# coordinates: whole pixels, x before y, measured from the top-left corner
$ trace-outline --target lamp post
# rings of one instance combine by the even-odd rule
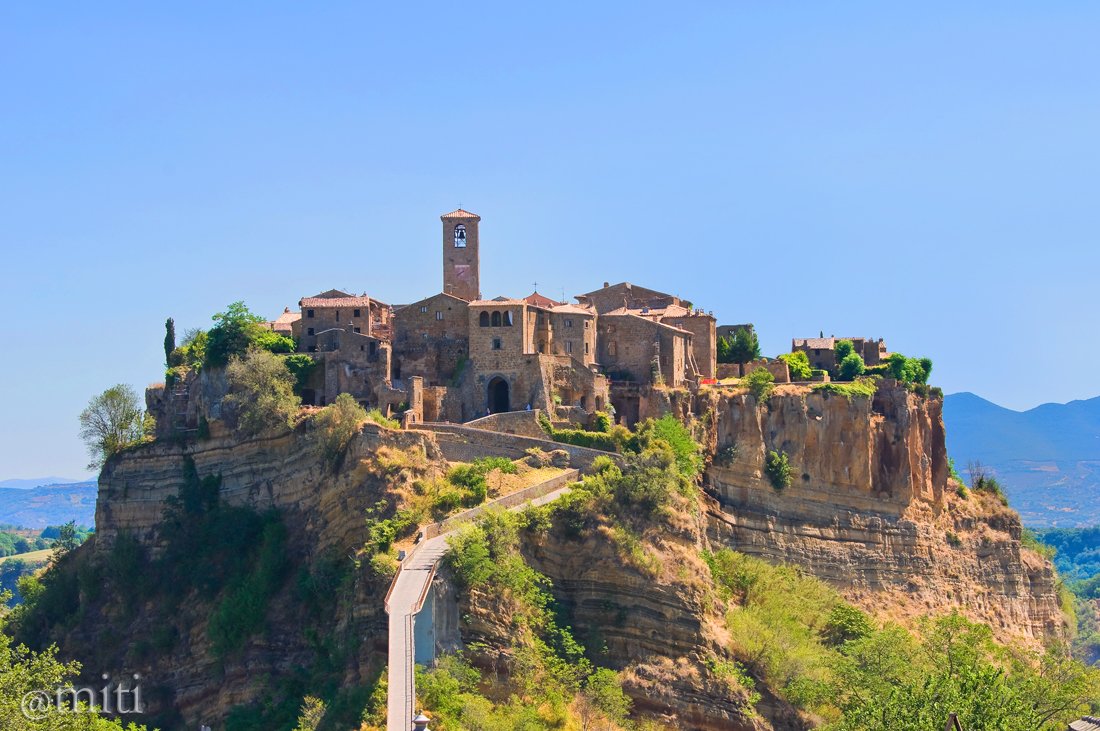
[[[422,713],[419,714],[413,719],[414,727],[413,731],[431,731],[427,727],[427,725],[431,720]]]

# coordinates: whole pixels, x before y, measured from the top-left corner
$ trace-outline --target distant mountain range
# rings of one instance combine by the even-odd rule
[[[946,396],[944,406],[948,452],[962,476],[968,479],[967,465],[977,460],[993,471],[1026,524],[1037,527],[1067,527],[1100,525],[1100,397],[1063,404],[1044,404],[1024,412],[1018,412],[994,404],[971,393],[960,393]]]
[[[79,479],[58,477],[42,477],[40,478],[12,479],[0,480],[0,488],[4,488],[27,489],[40,486],[77,484],[85,481]]]
[[[27,488],[17,487],[0,487],[0,524],[21,526],[27,528],[42,529],[49,525],[59,525],[74,520],[78,526],[93,527],[98,487],[95,481],[64,484],[52,484]],[[17,482],[8,480],[1,484]]]

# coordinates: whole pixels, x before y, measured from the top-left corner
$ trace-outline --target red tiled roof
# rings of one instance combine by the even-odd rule
[[[561,313],[576,314],[588,316],[595,316],[595,311],[590,308],[586,308],[575,305],[567,304],[563,304],[552,307],[552,312],[557,313]]]
[[[441,218],[465,218],[480,219],[480,216],[460,208],[448,213],[442,215]]]
[[[523,299],[529,304],[545,308],[551,308],[564,304],[540,294],[537,290]]]
[[[834,350],[836,338],[831,337],[825,338],[816,338],[794,339],[793,344],[794,347],[804,347],[809,349],[822,350]]]

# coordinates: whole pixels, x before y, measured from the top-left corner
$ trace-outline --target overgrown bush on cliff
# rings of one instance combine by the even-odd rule
[[[878,380],[871,377],[861,377],[849,383],[841,383],[833,382],[813,384],[810,391],[826,394],[835,394],[843,396],[850,401],[853,397],[872,398],[878,390]]]
[[[293,391],[294,379],[282,359],[271,353],[259,350],[250,350],[242,357],[234,357],[225,371],[230,390],[223,403],[236,411],[238,430],[249,437],[279,429],[290,427],[301,405],[301,400]]]
[[[332,404],[322,409],[312,417],[313,433],[318,453],[324,462],[334,469],[339,467],[352,440],[367,420],[367,412],[350,394],[340,393]]]
[[[312,374],[316,370],[318,363],[310,355],[302,353],[296,353],[284,356],[284,362],[287,369],[294,378],[294,393],[300,397]]]
[[[766,401],[775,387],[775,377],[766,369],[761,367],[752,371],[742,379],[742,384],[746,386],[758,403],[762,403]]]
[[[767,453],[765,461],[765,467],[764,471],[772,485],[777,489],[783,489],[789,487],[792,483],[792,470],[790,465],[788,456],[785,452],[772,450]]]
[[[518,550],[518,533],[523,517],[512,513],[493,513],[478,525],[470,526],[454,537],[446,560],[461,588],[496,597],[511,619],[514,637],[506,687],[494,689],[494,701],[481,694],[481,677],[459,657],[443,658],[434,670],[417,669],[417,693],[440,731],[459,731],[470,728],[540,731],[564,727],[575,713],[584,729],[597,719],[622,722],[631,707],[613,671],[594,668],[570,630],[560,620],[547,578],[530,568]]]
[[[796,566],[777,566],[725,549],[705,555],[721,601],[728,603],[726,622],[734,655],[778,695],[824,719],[824,728],[836,731],[922,731],[941,728],[951,712],[958,713],[964,729],[1063,731],[1068,722],[1089,711],[1089,702],[1100,689],[1098,672],[1066,657],[1062,648],[1055,647],[1040,655],[994,644],[989,627],[972,623],[956,614],[925,620],[917,636],[896,625],[879,626],[818,579],[803,575]]]
[[[813,371],[807,355],[804,351],[799,350],[789,353],[785,353],[778,356],[779,359],[784,361],[788,366],[791,381],[810,381]]]
[[[898,381],[910,383],[926,384],[932,370],[932,361],[928,358],[909,358],[900,353],[893,353],[888,358],[886,362],[890,375]]]

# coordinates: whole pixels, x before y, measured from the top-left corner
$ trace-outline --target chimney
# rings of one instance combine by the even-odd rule
[[[605,281],[603,284],[603,288],[608,288],[610,283]]]

